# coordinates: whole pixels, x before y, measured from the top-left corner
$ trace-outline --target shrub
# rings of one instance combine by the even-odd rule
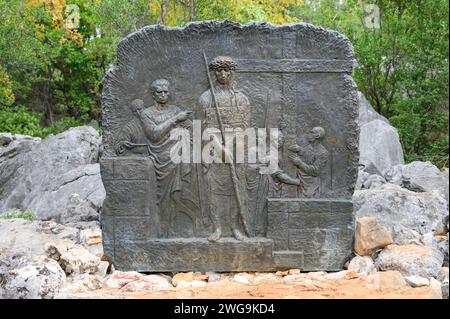
[[[18,218],[27,220],[31,221],[35,219],[34,213],[30,210],[21,211],[17,209],[15,209],[6,213],[3,217],[5,219],[16,219]]]

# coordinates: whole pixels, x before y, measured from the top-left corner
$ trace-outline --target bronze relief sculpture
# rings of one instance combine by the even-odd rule
[[[103,236],[105,251],[118,269],[145,271],[259,271],[292,268],[307,270],[339,270],[351,252],[353,236],[352,195],[357,172],[357,96],[351,73],[353,66],[353,50],[348,40],[338,33],[303,24],[277,26],[261,23],[241,25],[225,21],[193,23],[182,29],[151,25],[125,38],[118,47],[118,62],[106,75],[102,100],[105,149],[101,159],[102,176],[107,193],[102,215]],[[243,144],[244,152],[238,155]]]

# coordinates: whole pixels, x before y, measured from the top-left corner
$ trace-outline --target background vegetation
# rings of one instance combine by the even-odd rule
[[[447,0],[314,0],[71,0],[9,0],[0,2],[0,131],[17,132],[41,137],[61,131],[71,126],[100,122],[100,103],[101,81],[110,64],[114,63],[116,45],[123,37],[145,25],[159,23],[174,26],[182,26],[191,21],[210,19],[228,19],[238,22],[267,21],[279,24],[289,22],[306,22],[337,30],[349,37],[354,46],[358,64],[354,76],[358,86],[378,112],[387,117],[399,131],[407,160],[430,160],[440,168],[448,166],[448,31],[449,5]],[[368,28],[368,4],[376,4],[381,10],[380,28]],[[77,5],[80,14],[79,22],[76,13],[71,5]]]

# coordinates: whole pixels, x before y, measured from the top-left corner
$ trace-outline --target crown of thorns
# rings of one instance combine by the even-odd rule
[[[224,56],[218,56],[211,61],[209,65],[210,70],[214,71],[222,69],[235,70],[237,65],[235,61],[230,57]]]

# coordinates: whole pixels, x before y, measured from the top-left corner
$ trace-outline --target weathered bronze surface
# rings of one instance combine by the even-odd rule
[[[291,268],[306,270],[340,270],[351,253],[354,230],[351,199],[357,175],[358,152],[357,101],[356,88],[351,76],[354,60],[352,47],[348,39],[339,33],[305,24],[296,24],[277,26],[265,23],[237,24],[227,21],[193,23],[184,28],[171,28],[159,25],[146,27],[130,35],[119,44],[116,64],[105,76],[102,100],[104,136],[104,150],[101,160],[102,177],[107,193],[102,213],[103,240],[106,253],[120,270],[155,271],[262,271]],[[239,164],[234,157],[222,153],[226,131],[234,128],[278,128],[279,134],[274,146],[278,151],[278,167],[272,174],[260,174],[261,163],[247,161]],[[192,148],[201,135],[195,128],[196,119],[202,129],[215,128],[216,146],[206,151],[210,156],[230,161],[225,163],[185,162],[175,163],[170,155],[180,144],[170,136],[174,129],[183,129],[190,134],[187,144]],[[267,150],[267,158],[273,155]]]

